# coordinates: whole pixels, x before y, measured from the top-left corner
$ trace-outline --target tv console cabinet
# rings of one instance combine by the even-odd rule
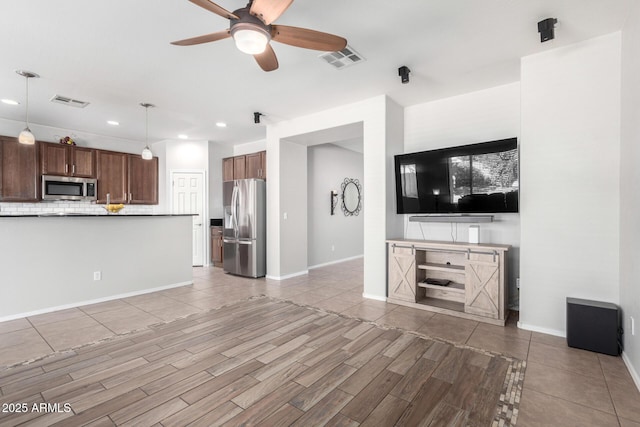
[[[460,243],[420,240],[394,239],[387,240],[388,250],[388,302],[498,325],[504,326],[508,312],[506,306],[508,299],[506,281],[507,264],[506,258],[510,245]]]

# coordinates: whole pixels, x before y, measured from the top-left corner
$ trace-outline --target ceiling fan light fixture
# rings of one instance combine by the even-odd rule
[[[236,24],[231,31],[232,37],[233,37],[237,48],[244,53],[254,55],[262,53],[265,51],[267,45],[271,38],[268,32],[257,26],[250,24]]]

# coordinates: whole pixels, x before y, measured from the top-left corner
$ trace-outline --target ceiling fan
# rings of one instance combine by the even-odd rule
[[[251,0],[246,7],[230,12],[218,5],[208,0],[188,0],[207,10],[230,20],[230,28],[225,30],[187,39],[172,42],[173,45],[186,46],[211,42],[233,37],[239,50],[245,53],[253,55],[260,67],[265,71],[272,71],[278,68],[278,61],[274,51],[269,43],[271,40],[297,47],[330,52],[343,50],[348,42],[344,38],[334,35],[304,28],[271,24],[292,4],[293,0]]]

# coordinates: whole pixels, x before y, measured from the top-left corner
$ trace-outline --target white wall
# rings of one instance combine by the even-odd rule
[[[248,143],[240,144],[233,146],[233,154],[228,156],[237,156],[241,155],[250,154],[266,150],[266,140],[260,140],[258,141],[250,142]]]
[[[640,107],[640,36],[640,3],[636,3],[632,9],[622,33],[622,97],[620,191],[620,304],[622,308],[625,332],[623,336],[625,361],[634,375],[638,387],[640,388],[640,262],[640,242],[638,238],[640,234],[640,191],[640,169],[637,164],[640,157]],[[635,318],[636,336],[631,335],[630,317]]]
[[[574,297],[619,303],[620,110],[621,34],[615,33],[569,46],[522,58],[521,91],[522,106],[521,133],[521,280],[520,325],[525,328],[560,335],[565,335],[566,297]]]
[[[148,292],[156,288],[176,286],[192,283],[191,251],[191,217],[156,216],[152,217],[111,216],[81,217],[71,216],[67,217],[38,217],[0,218],[0,234],[2,241],[0,248],[0,264],[2,296],[0,300],[0,321],[32,314],[109,299],[122,295]],[[93,275],[97,271],[101,272],[103,280],[93,281]]]
[[[308,177],[308,263],[309,267],[330,263],[363,255],[364,247],[364,216],[363,212],[356,216],[345,216],[341,208],[341,184],[345,178],[357,179],[362,185],[363,179],[363,154],[339,147],[333,144],[322,144],[309,147],[307,153],[308,165],[307,169]],[[336,202],[335,215],[330,214],[330,196],[332,189],[340,195]]]
[[[223,189],[222,164],[222,159],[224,158],[233,156],[233,148],[231,147],[213,142],[209,142],[209,214],[210,218],[223,218],[223,197],[222,193]]]
[[[203,245],[202,249],[204,266],[210,263],[210,255],[209,208],[209,141],[203,141],[165,140],[155,144],[151,147],[154,153],[162,156],[159,163],[159,193],[160,203],[158,208],[164,212],[172,212],[172,193],[171,172],[204,172],[204,182],[203,180],[205,198],[203,202],[202,225],[201,229]]]
[[[304,241],[300,237],[291,241],[283,240],[281,230],[284,226],[282,215],[289,206],[293,206],[300,195],[290,192],[279,176],[286,167],[285,138],[359,122],[363,122],[364,159],[363,189],[366,206],[364,210],[364,294],[374,298],[384,298],[386,294],[386,238],[399,236],[402,231],[402,225],[393,212],[393,205],[389,206],[389,192],[393,187],[393,155],[402,152],[403,109],[384,95],[377,97],[288,121],[267,125],[267,179],[269,183],[267,206],[268,224],[267,255],[267,276],[280,278],[307,270],[306,262],[298,266],[285,265],[284,256],[285,247],[306,246],[306,227],[288,235],[305,237]]]
[[[280,148],[281,152],[280,185],[281,195],[285,195],[280,201],[281,215],[280,242],[281,270],[296,274],[307,272],[307,222],[308,218],[307,209],[307,146],[283,140]],[[267,252],[267,258],[271,255]]]
[[[520,137],[520,84],[517,82],[488,89],[405,108],[405,153],[413,152],[516,137]],[[480,241],[484,243],[508,244],[513,246],[508,255],[508,270],[509,306],[517,308],[519,295],[515,281],[519,274],[520,226],[520,218],[518,214],[495,214],[493,223],[480,223]],[[405,238],[419,239],[468,241],[468,224],[432,223],[417,223],[408,221],[409,215],[404,215]]]

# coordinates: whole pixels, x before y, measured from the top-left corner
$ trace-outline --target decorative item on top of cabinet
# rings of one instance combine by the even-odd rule
[[[223,231],[221,226],[210,226],[211,242],[211,263],[216,267],[223,267]]]
[[[12,137],[0,136],[0,201],[5,202],[39,202],[39,151],[36,145],[31,145],[19,144],[17,137]]]
[[[88,148],[74,145],[47,143],[40,143],[41,174],[46,175],[70,176],[92,178],[96,178],[95,163],[95,150]]]
[[[266,151],[263,151],[254,153],[227,158],[223,159],[223,163],[222,167],[223,171],[223,181],[231,181],[237,179],[254,178],[266,180]]]

